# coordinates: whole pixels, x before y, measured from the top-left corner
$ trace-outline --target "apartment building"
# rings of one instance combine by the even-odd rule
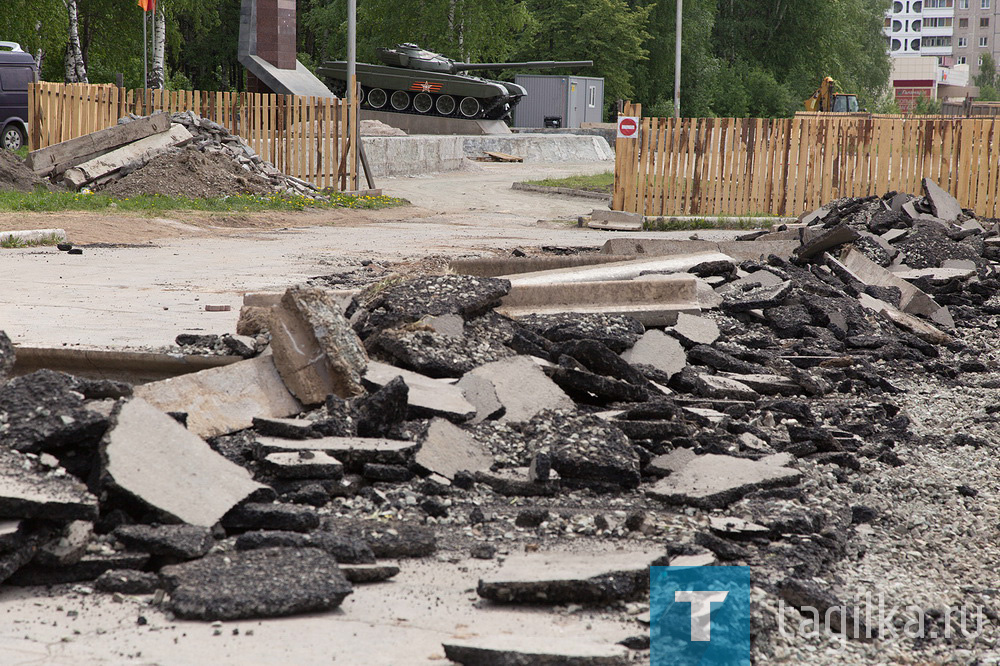
[[[894,0],[886,16],[884,32],[887,40],[887,48],[893,62],[892,83],[895,99],[902,110],[909,110],[920,97],[936,98],[963,98],[967,95],[975,95],[977,91],[968,88],[971,67],[978,68],[978,54],[984,49],[992,49],[995,41],[993,31],[997,21],[992,13],[1000,0]]]
[[[983,53],[990,53],[996,59],[1000,50],[1000,39],[998,39],[997,25],[1000,20],[1000,13],[998,7],[1000,0],[955,0],[953,36],[953,53],[956,64],[967,64],[970,69],[970,75],[974,78],[979,70],[980,58]]]
[[[894,0],[886,18],[885,27],[889,53],[894,57],[921,56],[933,56],[946,57],[952,55],[955,8],[954,2],[1000,2],[1000,0]]]

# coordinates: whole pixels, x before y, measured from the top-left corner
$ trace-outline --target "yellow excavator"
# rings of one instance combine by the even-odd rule
[[[856,94],[836,93],[837,83],[832,77],[827,76],[822,81],[821,85],[804,103],[805,111],[812,112],[858,113],[860,111]]]

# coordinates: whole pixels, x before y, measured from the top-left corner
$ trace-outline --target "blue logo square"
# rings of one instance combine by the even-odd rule
[[[751,577],[749,567],[730,566],[680,567],[650,567],[651,615],[651,666],[747,666],[751,663],[750,602]]]

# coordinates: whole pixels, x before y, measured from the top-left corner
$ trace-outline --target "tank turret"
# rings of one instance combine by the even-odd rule
[[[548,69],[592,66],[592,61],[537,61],[506,63],[469,63],[456,61],[441,54],[427,51],[412,43],[405,43],[392,48],[378,48],[377,55],[382,65],[357,63],[357,77],[362,89],[360,99],[363,108],[385,111],[475,119],[505,119],[527,91],[515,84],[467,75],[460,72],[480,70],[484,71],[510,69]],[[319,68],[320,76],[325,77],[334,91],[341,95],[346,89],[346,62],[333,60]]]

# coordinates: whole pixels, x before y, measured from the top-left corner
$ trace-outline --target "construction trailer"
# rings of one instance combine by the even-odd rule
[[[553,127],[576,128],[585,122],[603,122],[604,89],[604,79],[600,77],[519,74],[515,76],[515,83],[525,88],[527,93],[514,110],[513,127],[534,128]]]

